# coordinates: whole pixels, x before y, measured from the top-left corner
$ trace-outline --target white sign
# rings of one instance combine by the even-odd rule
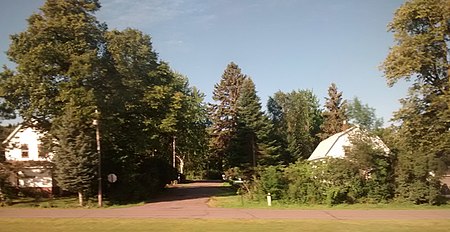
[[[111,183],[113,183],[117,181],[117,176],[114,174],[109,174],[107,177],[108,181]]]

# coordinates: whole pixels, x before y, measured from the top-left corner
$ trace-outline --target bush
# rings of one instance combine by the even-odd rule
[[[302,204],[306,204],[313,203],[311,204],[322,203],[324,195],[321,188],[321,184],[314,175],[314,168],[310,163],[306,162],[299,162],[289,165],[285,170],[285,174],[284,174],[288,184],[288,187],[286,195],[288,201]]]

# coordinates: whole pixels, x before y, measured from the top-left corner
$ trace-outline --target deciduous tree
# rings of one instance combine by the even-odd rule
[[[436,203],[439,195],[439,178],[449,165],[450,143],[450,82],[449,78],[450,4],[450,0],[411,0],[405,2],[395,13],[393,20],[388,27],[390,31],[394,33],[395,42],[382,66],[387,82],[391,86],[401,79],[409,80],[413,83],[408,95],[402,102],[402,107],[395,115],[394,119],[400,123],[398,130],[398,140],[399,148],[397,172],[397,195],[399,199],[420,203]]]

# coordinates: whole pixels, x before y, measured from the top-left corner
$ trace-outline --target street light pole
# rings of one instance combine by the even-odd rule
[[[96,109],[95,111],[97,119],[94,119],[93,124],[94,125],[96,126],[96,139],[98,158],[98,206],[101,207],[102,207],[102,185],[101,166],[101,152],[100,139],[99,120],[99,113]]]

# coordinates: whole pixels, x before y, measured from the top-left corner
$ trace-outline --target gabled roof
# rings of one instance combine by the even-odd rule
[[[341,158],[345,157],[345,147],[351,146],[351,136],[356,135],[354,134],[360,133],[364,134],[366,133],[357,127],[352,127],[342,132],[337,133],[319,143],[319,144],[312,154],[308,159],[309,161],[314,160],[321,159],[329,157],[336,158]],[[387,153],[389,153],[389,149],[378,136],[371,137],[371,141],[373,142],[374,146],[381,149]]]
[[[19,124],[11,133],[2,143],[3,144],[5,144],[9,142],[20,130],[23,126],[23,124]]]

